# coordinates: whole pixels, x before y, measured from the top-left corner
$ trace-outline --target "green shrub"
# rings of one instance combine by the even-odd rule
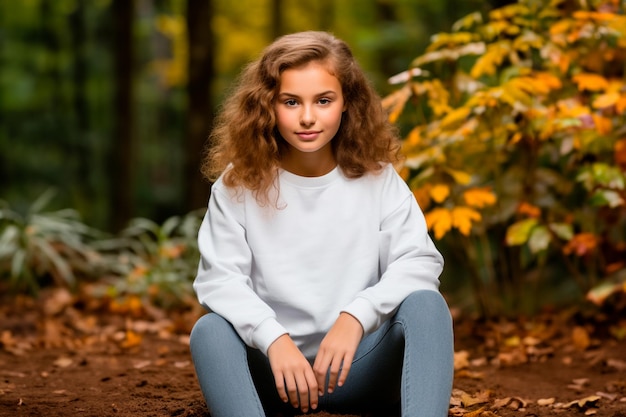
[[[195,277],[199,259],[197,244],[197,234],[204,211],[198,210],[183,216],[175,216],[168,219],[160,225],[151,220],[143,218],[133,219],[125,229],[115,238],[98,242],[94,245],[107,260],[111,275],[106,279],[108,283],[104,292],[112,298],[121,298],[129,296],[135,296],[162,307],[172,307],[195,302],[191,283]]]
[[[14,291],[27,291],[35,293],[43,286],[51,284],[74,288],[78,277],[96,277],[103,267],[102,259],[90,244],[95,240],[103,238],[103,234],[81,222],[79,214],[75,210],[67,209],[55,211],[45,211],[55,192],[50,190],[43,194],[23,213],[11,208],[8,203],[0,200],[0,278],[7,281],[9,288]]]

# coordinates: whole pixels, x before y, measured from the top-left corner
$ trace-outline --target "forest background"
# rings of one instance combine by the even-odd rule
[[[196,264],[195,234],[210,188],[197,169],[214,114],[240,69],[278,35],[301,30],[328,30],[347,41],[381,95],[405,139],[406,166],[401,170],[423,208],[433,235],[447,260],[443,289],[457,304],[491,316],[584,301],[604,305],[626,294],[626,216],[625,212],[626,116],[624,2],[442,0],[310,1],[268,0],[92,0],[0,0],[0,209],[0,276],[4,288],[30,292],[49,284],[73,286],[80,280],[102,280],[104,293],[130,301],[147,297],[164,306],[190,302],[189,286]]]

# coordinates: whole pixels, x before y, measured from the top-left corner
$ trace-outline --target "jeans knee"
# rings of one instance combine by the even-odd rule
[[[429,318],[438,317],[450,319],[450,312],[447,303],[440,292],[431,290],[419,290],[410,294],[402,303],[398,311],[399,314],[403,315],[405,314],[413,318],[418,317]]]
[[[200,317],[194,325],[190,335],[190,346],[192,350],[196,344],[207,346],[212,341],[218,340],[226,332],[232,331],[232,328],[226,320],[216,313],[209,313]]]

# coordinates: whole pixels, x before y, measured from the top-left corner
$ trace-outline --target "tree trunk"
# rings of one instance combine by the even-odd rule
[[[71,44],[73,51],[73,82],[74,86],[73,99],[73,104],[76,123],[77,134],[73,136],[70,150],[72,157],[76,162],[76,170],[74,174],[78,180],[76,186],[81,197],[81,201],[93,201],[95,196],[94,190],[90,187],[90,155],[87,138],[90,129],[89,116],[89,103],[86,97],[87,85],[87,70],[86,53],[85,0],[79,0],[74,11],[70,15]]]
[[[209,24],[212,19],[212,2],[208,0],[187,0],[187,24],[189,48],[188,77],[188,101],[186,143],[184,168],[185,200],[185,209],[189,211],[206,206],[209,190],[209,184],[203,178],[200,172],[200,168],[212,124],[213,114],[213,107],[211,101],[211,83],[214,77],[214,37]]]
[[[132,33],[134,9],[132,0],[112,0],[112,21],[114,37],[114,100],[114,136],[112,141],[110,183],[110,218],[113,231],[118,231],[123,228],[134,213],[133,195],[134,172],[132,168],[134,163],[134,147],[133,74],[133,38]]]

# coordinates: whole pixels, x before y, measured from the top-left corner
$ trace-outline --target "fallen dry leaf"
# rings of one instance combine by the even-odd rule
[[[560,408],[568,408],[577,407],[581,409],[584,409],[588,407],[595,406],[598,401],[599,401],[601,397],[596,395],[592,395],[581,399],[572,401],[568,403],[563,404]]]
[[[455,373],[455,378],[466,378],[478,380],[484,378],[484,373],[475,371],[472,371],[467,369],[463,369]]]
[[[464,407],[470,407],[474,405],[487,403],[490,399],[491,391],[487,390],[483,390],[485,391],[481,391],[474,395],[471,395],[464,392],[461,396],[461,402]]]
[[[607,399],[610,401],[614,401],[619,396],[616,394],[611,394],[603,392],[596,392],[596,395],[603,398]]]
[[[484,407],[482,407],[474,411],[464,414],[464,417],[478,417],[482,416],[482,413],[484,409]]]
[[[131,348],[140,345],[142,341],[142,337],[141,335],[130,330],[126,330],[125,338],[122,343],[121,346],[125,348]]]
[[[537,404],[541,406],[546,406],[554,404],[556,400],[555,399],[554,397],[550,397],[552,398],[539,399],[537,400]]]
[[[572,341],[575,347],[580,350],[585,350],[589,347],[591,343],[591,339],[588,332],[585,328],[580,326],[575,326],[572,331]]]
[[[60,357],[54,361],[53,364],[58,367],[63,368],[65,368],[70,366],[73,364],[73,360],[71,358],[65,357]]]
[[[617,370],[621,372],[626,371],[626,361],[617,359],[608,359],[606,363],[609,367],[615,368]]]
[[[469,367],[469,352],[465,350],[457,352],[454,352],[454,370],[460,370]]]
[[[519,397],[507,397],[502,399],[496,399],[493,404],[492,409],[501,408],[506,408],[514,410],[518,410],[527,407],[527,401]]]

